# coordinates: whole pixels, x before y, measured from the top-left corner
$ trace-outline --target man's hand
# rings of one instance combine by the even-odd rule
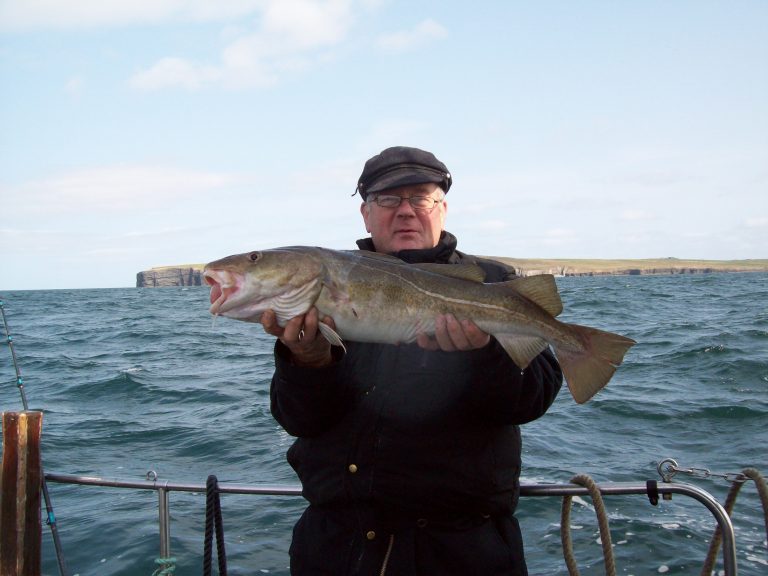
[[[279,338],[284,345],[290,350],[294,363],[301,366],[312,367],[320,367],[328,365],[332,362],[331,345],[322,335],[319,331],[319,314],[316,308],[312,307],[306,314],[292,318],[284,327],[279,326],[276,316],[272,310],[268,310],[262,314],[261,321],[265,332]],[[335,330],[335,325],[331,317],[325,317],[322,322]]]
[[[485,347],[490,341],[490,334],[483,332],[472,320],[464,320],[460,322],[451,314],[437,316],[435,323],[435,335],[433,339],[422,333],[417,336],[417,344],[424,349],[431,350],[455,351],[459,350],[466,351]]]

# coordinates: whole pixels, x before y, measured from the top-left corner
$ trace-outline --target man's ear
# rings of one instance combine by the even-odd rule
[[[365,223],[366,232],[370,233],[370,228],[368,224],[368,220],[370,213],[370,206],[367,202],[363,202],[360,207],[360,211]]]

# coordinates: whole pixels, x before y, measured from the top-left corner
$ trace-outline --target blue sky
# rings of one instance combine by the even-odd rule
[[[453,173],[447,223],[465,252],[513,257],[742,259],[768,256],[768,1],[463,2],[258,0],[0,0],[0,290],[133,286],[136,272],[155,266],[203,262],[252,249],[303,244],[349,249],[365,233],[353,189],[365,159],[391,145],[410,145],[432,150]]]

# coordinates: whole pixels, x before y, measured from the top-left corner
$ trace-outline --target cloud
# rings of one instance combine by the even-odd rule
[[[167,57],[161,59],[148,69],[137,73],[130,79],[130,86],[142,91],[149,91],[176,86],[191,90],[196,90],[207,84],[221,79],[223,75],[221,70],[215,67],[197,64],[181,58]]]
[[[0,5],[0,29],[63,29],[72,28],[81,29],[94,27],[157,24],[171,22],[218,22],[248,15],[258,11],[263,7],[265,0],[68,0],[4,0]]]
[[[443,26],[431,19],[426,19],[417,25],[412,29],[393,33],[380,36],[377,41],[377,46],[381,49],[388,52],[403,52],[408,51],[425,44],[431,41],[443,38],[447,36],[447,31]]]
[[[555,246],[568,245],[572,243],[576,240],[577,236],[575,230],[564,228],[554,228],[545,230],[540,240],[543,245],[550,246]]]
[[[82,77],[78,76],[72,76],[66,83],[64,87],[64,91],[70,96],[75,99],[78,99],[82,94],[84,86],[84,81]]]
[[[364,136],[360,138],[359,146],[362,154],[369,156],[371,151],[394,145],[398,145],[402,142],[418,142],[424,135],[429,133],[430,123],[422,119],[410,119],[391,117],[384,117],[374,121]]]
[[[25,252],[45,251],[54,249],[61,246],[60,236],[60,232],[56,230],[47,228],[0,228],[0,245],[7,254],[24,251]]]
[[[320,2],[312,0],[273,0],[267,7],[264,13],[264,35],[269,39],[283,45],[276,51],[281,52],[315,48],[319,46],[335,44],[344,38],[351,22],[350,15],[350,2],[346,0],[328,0]]]
[[[236,179],[230,175],[157,166],[133,165],[113,166],[76,170],[42,180],[23,183],[18,190],[11,190],[8,196],[14,198],[17,203],[16,210],[29,213],[99,213],[132,212],[165,207],[181,198],[191,199],[232,184]]]
[[[749,228],[768,228],[768,217],[751,217],[746,219],[745,226]]]
[[[130,85],[138,90],[147,91],[175,86],[193,90],[214,84],[221,85],[229,88],[262,87],[275,84],[283,73],[304,69],[325,58],[324,50],[328,50],[345,39],[352,23],[351,1],[347,0],[270,0],[264,3],[259,26],[255,32],[240,35],[234,38],[224,47],[216,64],[202,63],[174,56],[163,57],[148,68],[138,72],[129,81]]]
[[[639,209],[627,209],[622,212],[619,219],[626,221],[644,221],[651,220],[655,218],[655,214],[647,210]]]
[[[493,219],[484,221],[479,224],[479,228],[485,231],[495,231],[508,229],[509,225],[507,221],[498,219]]]
[[[77,29],[114,26],[144,26],[168,23],[217,22],[230,24],[245,19],[255,21],[255,31],[237,33],[221,51],[218,58],[208,62],[197,61],[177,54],[167,54],[136,72],[129,80],[129,85],[140,91],[150,91],[173,87],[195,90],[214,84],[232,88],[273,86],[282,73],[304,69],[327,58],[325,52],[345,39],[352,23],[352,0],[112,0],[107,2],[96,0],[9,0],[0,2],[0,29]],[[224,29],[232,37],[234,28],[229,26]],[[362,7],[371,9],[370,5],[364,2]]]

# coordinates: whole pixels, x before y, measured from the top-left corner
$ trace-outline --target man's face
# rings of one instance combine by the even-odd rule
[[[382,207],[375,202],[364,202],[361,207],[361,212],[365,222],[366,230],[370,233],[377,252],[392,253],[405,249],[427,249],[436,246],[444,226],[447,204],[445,200],[437,202],[430,211],[415,209],[408,200],[404,200],[396,207]],[[424,196],[436,199],[441,198],[437,183],[426,183],[395,188],[370,196],[397,196],[404,198]]]

